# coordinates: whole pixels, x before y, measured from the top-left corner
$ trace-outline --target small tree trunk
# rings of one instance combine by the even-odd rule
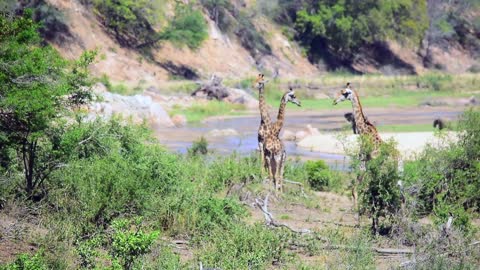
[[[35,187],[34,186],[34,175],[35,157],[37,142],[36,140],[31,142],[25,141],[25,142],[22,147],[22,154],[24,166],[25,176],[25,189],[29,197],[31,197]]]

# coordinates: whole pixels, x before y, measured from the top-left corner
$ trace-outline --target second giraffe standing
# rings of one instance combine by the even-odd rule
[[[259,74],[255,82],[259,91],[259,105],[261,120],[258,134],[259,148],[261,155],[262,165],[268,172],[270,180],[273,180],[275,190],[281,192],[283,188],[283,175],[286,157],[285,147],[279,136],[284,123],[285,115],[285,107],[288,102],[301,106],[300,101],[296,98],[295,93],[291,88],[282,97],[279,110],[277,117],[277,121],[275,123],[271,123],[264,97],[264,85],[266,81],[264,78],[263,74]]]

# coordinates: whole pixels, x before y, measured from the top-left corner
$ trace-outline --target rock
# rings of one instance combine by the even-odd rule
[[[312,96],[316,99],[330,99],[330,97],[324,93],[318,92],[320,93],[316,93]]]
[[[240,104],[245,105],[246,108],[250,109],[254,109],[258,108],[258,100],[256,99],[245,91],[241,89],[231,88],[227,88],[227,90],[228,96],[223,100],[232,103]]]
[[[214,99],[231,103],[241,104],[250,109],[258,108],[258,102],[253,96],[249,94],[245,91],[241,89],[231,88],[224,86],[220,77],[214,75],[209,82],[203,84],[196,90],[190,95],[193,97],[210,100]]]
[[[214,129],[212,130],[205,135],[212,137],[230,136],[235,136],[239,135],[237,131],[233,129]]]
[[[96,95],[100,95],[106,92],[108,92],[108,91],[107,87],[102,83],[98,82],[91,87],[92,92]]]
[[[310,124],[308,124],[305,129],[299,131],[295,133],[295,141],[299,141],[303,139],[308,136],[311,136],[320,135],[320,133],[318,129],[317,128],[313,128]]]
[[[175,115],[172,118],[171,117],[172,121],[176,127],[180,127],[185,126],[187,122],[187,118],[183,115],[177,115],[179,114]]]
[[[302,130],[295,133],[295,141],[299,141],[303,139],[308,136],[308,133],[306,131]]]
[[[145,120],[149,121],[153,125],[157,127],[173,127],[174,124],[167,113],[160,104],[153,102],[151,97],[143,95],[125,96],[108,92],[99,93],[99,95],[102,99],[102,102],[92,103],[89,107],[90,114],[88,118],[93,120],[96,116],[100,116],[104,118],[109,118],[114,114],[119,114],[125,117],[130,117],[134,122],[139,123]]]
[[[295,141],[296,137],[295,133],[294,132],[289,130],[285,130],[283,133],[281,138],[284,140],[289,141]]]

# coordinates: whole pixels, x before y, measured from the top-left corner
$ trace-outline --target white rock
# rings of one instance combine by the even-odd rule
[[[295,133],[294,132],[289,130],[285,130],[283,133],[281,138],[284,140],[289,141],[295,141],[296,137]]]
[[[212,137],[229,136],[235,136],[239,135],[237,131],[233,129],[214,129],[210,131],[205,135]]]
[[[187,122],[187,118],[183,115],[177,115],[179,114],[175,115],[171,118],[173,123],[174,123],[175,126],[180,127],[185,126]]]

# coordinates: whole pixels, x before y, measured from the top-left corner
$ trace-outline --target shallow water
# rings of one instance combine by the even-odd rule
[[[186,153],[192,142],[205,135],[210,131],[214,129],[233,129],[237,131],[239,135],[235,136],[213,137],[206,136],[210,149],[221,155],[227,155],[235,151],[236,152],[245,155],[255,152],[258,146],[257,139],[257,132],[260,120],[258,115],[220,119],[222,118],[217,118],[198,124],[178,128],[158,129],[156,133],[160,141],[170,149],[182,153]],[[347,111],[333,111],[328,113],[322,112],[307,112],[287,114],[283,130],[289,130],[295,132],[304,129],[309,123],[313,128],[318,128],[320,132],[333,132],[348,129],[348,124],[343,116]],[[422,107],[417,110],[389,111],[383,110],[371,112],[368,116],[370,120],[379,125],[404,124],[417,124],[432,123],[435,118],[440,117],[447,120],[452,120],[458,117],[463,111],[426,110]],[[285,141],[285,145],[287,154],[287,158],[299,158],[304,160],[313,159],[323,159],[331,168],[339,170],[344,170],[348,169],[348,161],[345,155],[314,152],[296,146],[295,142]]]

